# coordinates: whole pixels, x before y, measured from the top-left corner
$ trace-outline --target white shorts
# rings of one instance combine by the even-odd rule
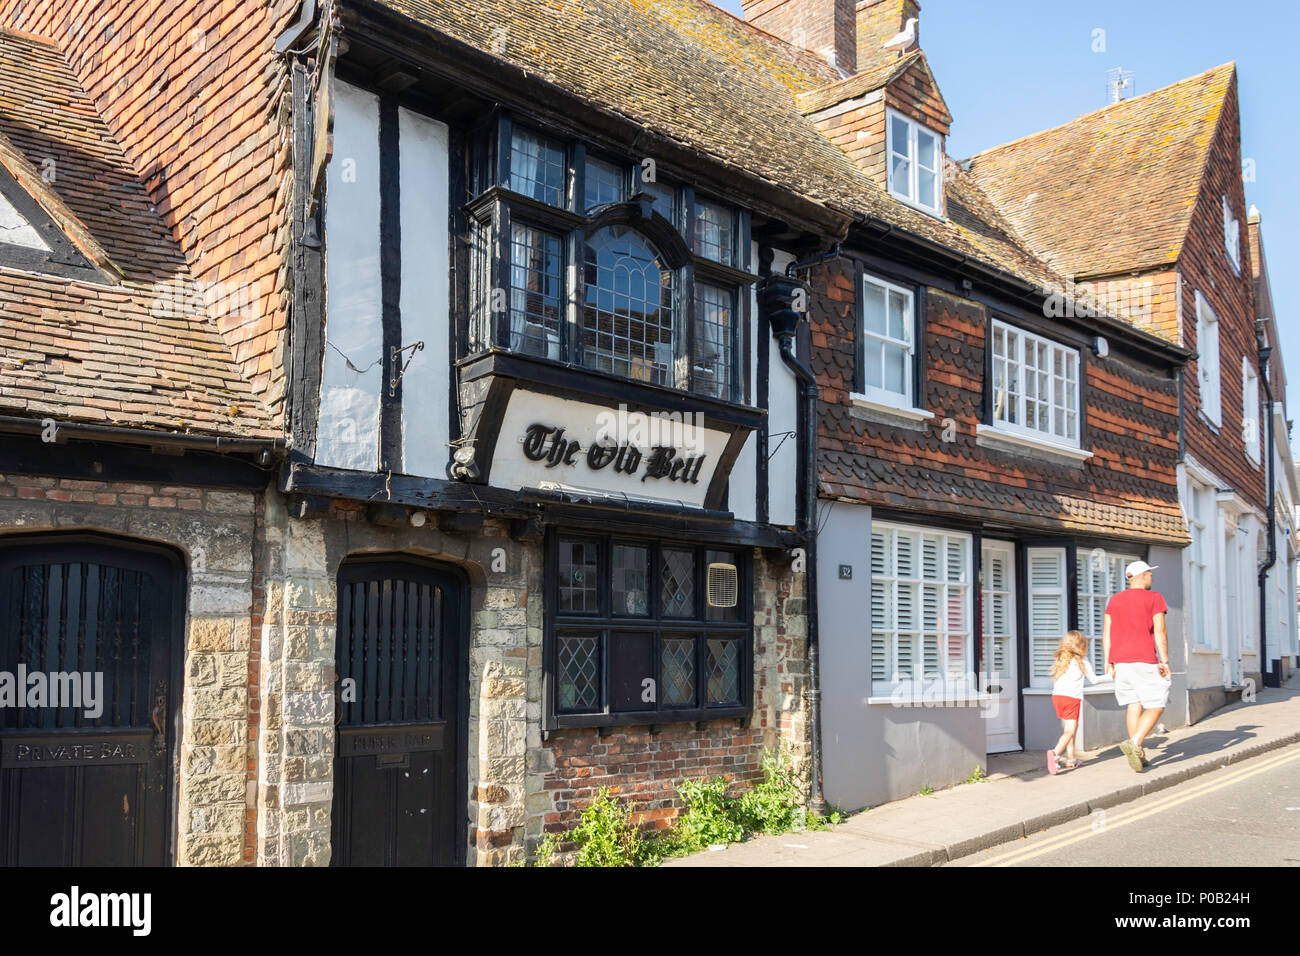
[[[1115,696],[1118,704],[1124,706],[1140,702],[1144,709],[1163,708],[1167,706],[1172,679],[1161,675],[1157,664],[1138,662],[1115,663]]]

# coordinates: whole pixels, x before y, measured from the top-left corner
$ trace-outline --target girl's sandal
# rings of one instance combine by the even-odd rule
[[[1072,770],[1076,769],[1080,766],[1080,762],[1077,760],[1069,760],[1064,765],[1064,770]]]

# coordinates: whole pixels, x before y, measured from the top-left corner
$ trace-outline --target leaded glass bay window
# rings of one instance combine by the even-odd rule
[[[742,716],[749,706],[752,622],[749,600],[749,564],[743,552],[674,542],[637,541],[598,535],[553,533],[548,542],[548,560],[553,566],[545,598],[552,688],[548,702],[553,726],[598,726]],[[709,565],[735,565],[739,578],[740,602],[734,607],[716,608],[709,605],[705,580]]]
[[[656,384],[674,385],[676,348],[673,306],[674,273],[663,265],[656,250],[642,235],[624,226],[610,226],[588,238],[584,254],[585,292],[582,335],[583,363],[586,367]]]
[[[461,358],[499,349],[643,383],[736,403],[748,400],[745,327],[750,311],[750,215],[745,209],[697,196],[691,184],[657,178],[652,170],[602,151],[594,156],[583,142],[546,134],[502,112],[493,131],[476,140],[470,202],[468,315]]]

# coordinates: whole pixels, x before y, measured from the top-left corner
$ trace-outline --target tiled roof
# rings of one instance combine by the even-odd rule
[[[924,61],[924,54],[919,50],[862,72],[855,73],[838,81],[798,95],[798,105],[803,113],[810,113],[848,98],[865,95],[886,86],[915,63]]]
[[[103,284],[0,268],[0,414],[235,437],[268,438],[278,435],[262,403],[254,396],[212,321],[211,310],[199,297],[179,247],[150,203],[149,195],[55,45],[27,35],[0,31],[0,135],[13,149],[0,151],[0,159],[20,183],[39,175],[60,203],[45,198],[46,211],[106,274]],[[219,302],[240,308],[242,298],[233,293]],[[42,190],[28,190],[39,203]]]
[[[375,0],[379,4],[433,30],[542,79],[595,106],[625,118],[733,168],[846,214],[871,216],[1039,286],[1056,276],[1018,245],[1004,221],[996,225],[974,221],[989,205],[966,176],[958,174],[947,179],[950,220],[937,219],[893,200],[802,114],[801,103],[816,103],[816,91],[842,80],[825,62],[701,0],[585,0],[581,4],[552,0],[460,0],[452,4],[425,0]],[[915,61],[908,56],[898,61],[902,70]],[[895,76],[895,66],[887,66],[880,76]]]
[[[1172,264],[1181,252],[1221,111],[1234,79],[1235,64],[1229,63],[1161,89],[1078,117],[1068,123],[983,152],[970,159],[971,174],[1037,255],[1065,274],[1082,278]]]

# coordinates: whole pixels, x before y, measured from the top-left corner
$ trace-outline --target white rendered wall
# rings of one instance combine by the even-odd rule
[[[797,435],[785,436],[781,433],[796,431],[798,404],[798,381],[782,360],[777,340],[770,337],[769,352],[769,453],[768,470],[769,492],[769,520],[773,524],[794,526],[797,518],[796,480],[797,476],[799,439]],[[771,269],[774,274],[783,274],[794,257],[777,249]],[[770,336],[770,330],[762,333]]]
[[[335,101],[334,148],[328,169],[325,214],[326,330],[316,459],[319,464],[357,470],[376,471],[378,466],[380,392],[384,382],[380,272],[378,97],[337,81]]]
[[[402,426],[403,472],[424,477],[444,477],[449,454],[448,394],[451,363],[449,352],[449,151],[448,126],[402,108],[399,112],[401,259],[401,346],[423,341],[422,351],[404,353],[402,361],[411,360],[402,380]]]

